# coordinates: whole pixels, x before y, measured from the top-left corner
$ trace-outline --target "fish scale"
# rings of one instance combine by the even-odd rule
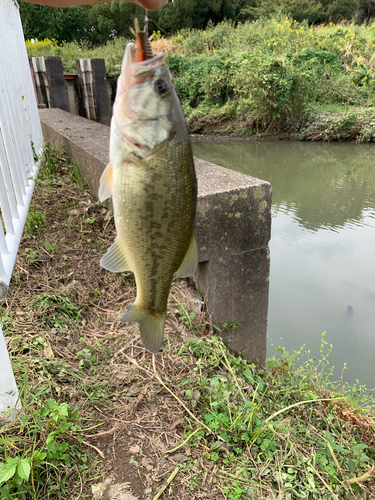
[[[114,178],[114,193],[117,234],[124,243],[125,254],[129,256],[129,263],[134,271],[137,285],[139,306],[142,310],[148,309],[144,304],[151,304],[150,310],[162,312],[165,308],[173,275],[178,269],[187,250],[193,229],[195,214],[196,190],[191,178],[192,167],[188,155],[184,153],[177,135],[169,145],[163,158],[150,159],[145,165],[143,176],[137,171],[141,168],[134,165],[127,169],[119,170]],[[175,164],[181,164],[182,169],[176,173]],[[133,252],[134,247],[137,251]]]

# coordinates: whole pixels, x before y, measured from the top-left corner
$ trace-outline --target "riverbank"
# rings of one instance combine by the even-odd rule
[[[116,322],[117,315],[133,300],[135,292],[132,275],[108,273],[99,266],[99,259],[114,239],[113,219],[105,207],[96,202],[85,184],[63,153],[47,147],[16,263],[9,294],[2,307],[2,322],[24,409],[16,421],[0,429],[2,448],[0,457],[0,498],[18,496],[27,500],[48,497],[55,500],[81,499],[114,497],[116,491],[126,492],[131,500],[155,500],[168,494],[183,500],[203,498],[239,500],[251,498],[296,498],[307,493],[318,499],[345,498],[366,499],[375,495],[375,419],[373,400],[364,387],[329,383],[329,355],[331,347],[322,337],[319,360],[314,360],[304,348],[290,356],[280,348],[267,360],[268,371],[232,355],[215,335],[218,331],[205,313],[194,313],[192,299],[196,293],[184,279],[174,281],[168,307],[165,348],[154,357],[143,350],[136,324]]]
[[[240,24],[236,27],[229,22],[208,26],[205,31],[184,29],[176,37],[164,38],[158,33],[154,33],[153,52],[163,51],[166,55],[191,133],[238,136],[286,134],[291,138],[299,140],[339,140],[365,142],[375,141],[375,106],[374,96],[375,85],[374,70],[375,26],[359,26],[347,23],[313,26],[281,17]],[[62,57],[65,73],[75,72],[75,59],[85,57],[105,57],[108,74],[118,76],[126,39],[115,39],[100,47],[91,48],[74,42],[60,45],[50,40],[26,44],[29,56],[40,55],[58,55]]]
[[[375,107],[341,107],[337,106],[335,111],[331,111],[321,106],[310,107],[309,112],[301,116],[298,121],[289,120],[285,122],[274,123],[267,127],[262,127],[251,121],[238,121],[234,122],[226,121],[224,117],[221,121],[212,115],[193,113],[188,122],[190,134],[193,140],[207,139],[250,140],[285,140],[341,142],[346,141],[360,143],[366,143],[375,141]]]

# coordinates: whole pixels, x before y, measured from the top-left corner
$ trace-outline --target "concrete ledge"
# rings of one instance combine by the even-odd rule
[[[266,350],[269,274],[269,256],[268,243],[270,238],[272,189],[270,183],[238,173],[196,158],[195,163],[198,181],[198,202],[196,222],[196,233],[199,250],[199,268],[194,278],[199,289],[204,293],[213,322],[217,325],[228,324],[240,320],[243,325],[223,332],[223,336],[229,347],[245,357],[263,364],[265,360]],[[76,162],[79,169],[97,197],[100,176],[108,161],[109,155],[109,127],[66,112],[59,109],[40,109],[40,115],[44,138],[60,147],[64,146],[68,156]]]

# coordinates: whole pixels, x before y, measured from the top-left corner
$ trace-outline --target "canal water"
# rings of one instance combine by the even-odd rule
[[[326,340],[334,346],[329,362],[334,365],[336,379],[340,377],[345,362],[348,368],[343,373],[343,382],[359,380],[370,388],[375,387],[375,145],[330,143],[227,141],[193,141],[194,155],[217,164],[270,182],[273,186],[272,233],[270,244],[271,261],[268,331],[275,347],[282,346],[289,351],[299,349],[303,344],[317,356],[322,332],[326,331]],[[273,349],[269,342],[267,355],[272,355]]]

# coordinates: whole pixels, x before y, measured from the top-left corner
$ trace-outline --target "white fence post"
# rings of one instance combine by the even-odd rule
[[[0,0],[0,216],[0,299],[6,296],[31,198],[39,166],[34,160],[34,151],[40,154],[43,138],[23,34],[18,5],[16,0]],[[0,424],[15,417],[15,413],[2,418],[4,413],[13,408],[19,408],[18,392],[1,327],[0,325]]]

